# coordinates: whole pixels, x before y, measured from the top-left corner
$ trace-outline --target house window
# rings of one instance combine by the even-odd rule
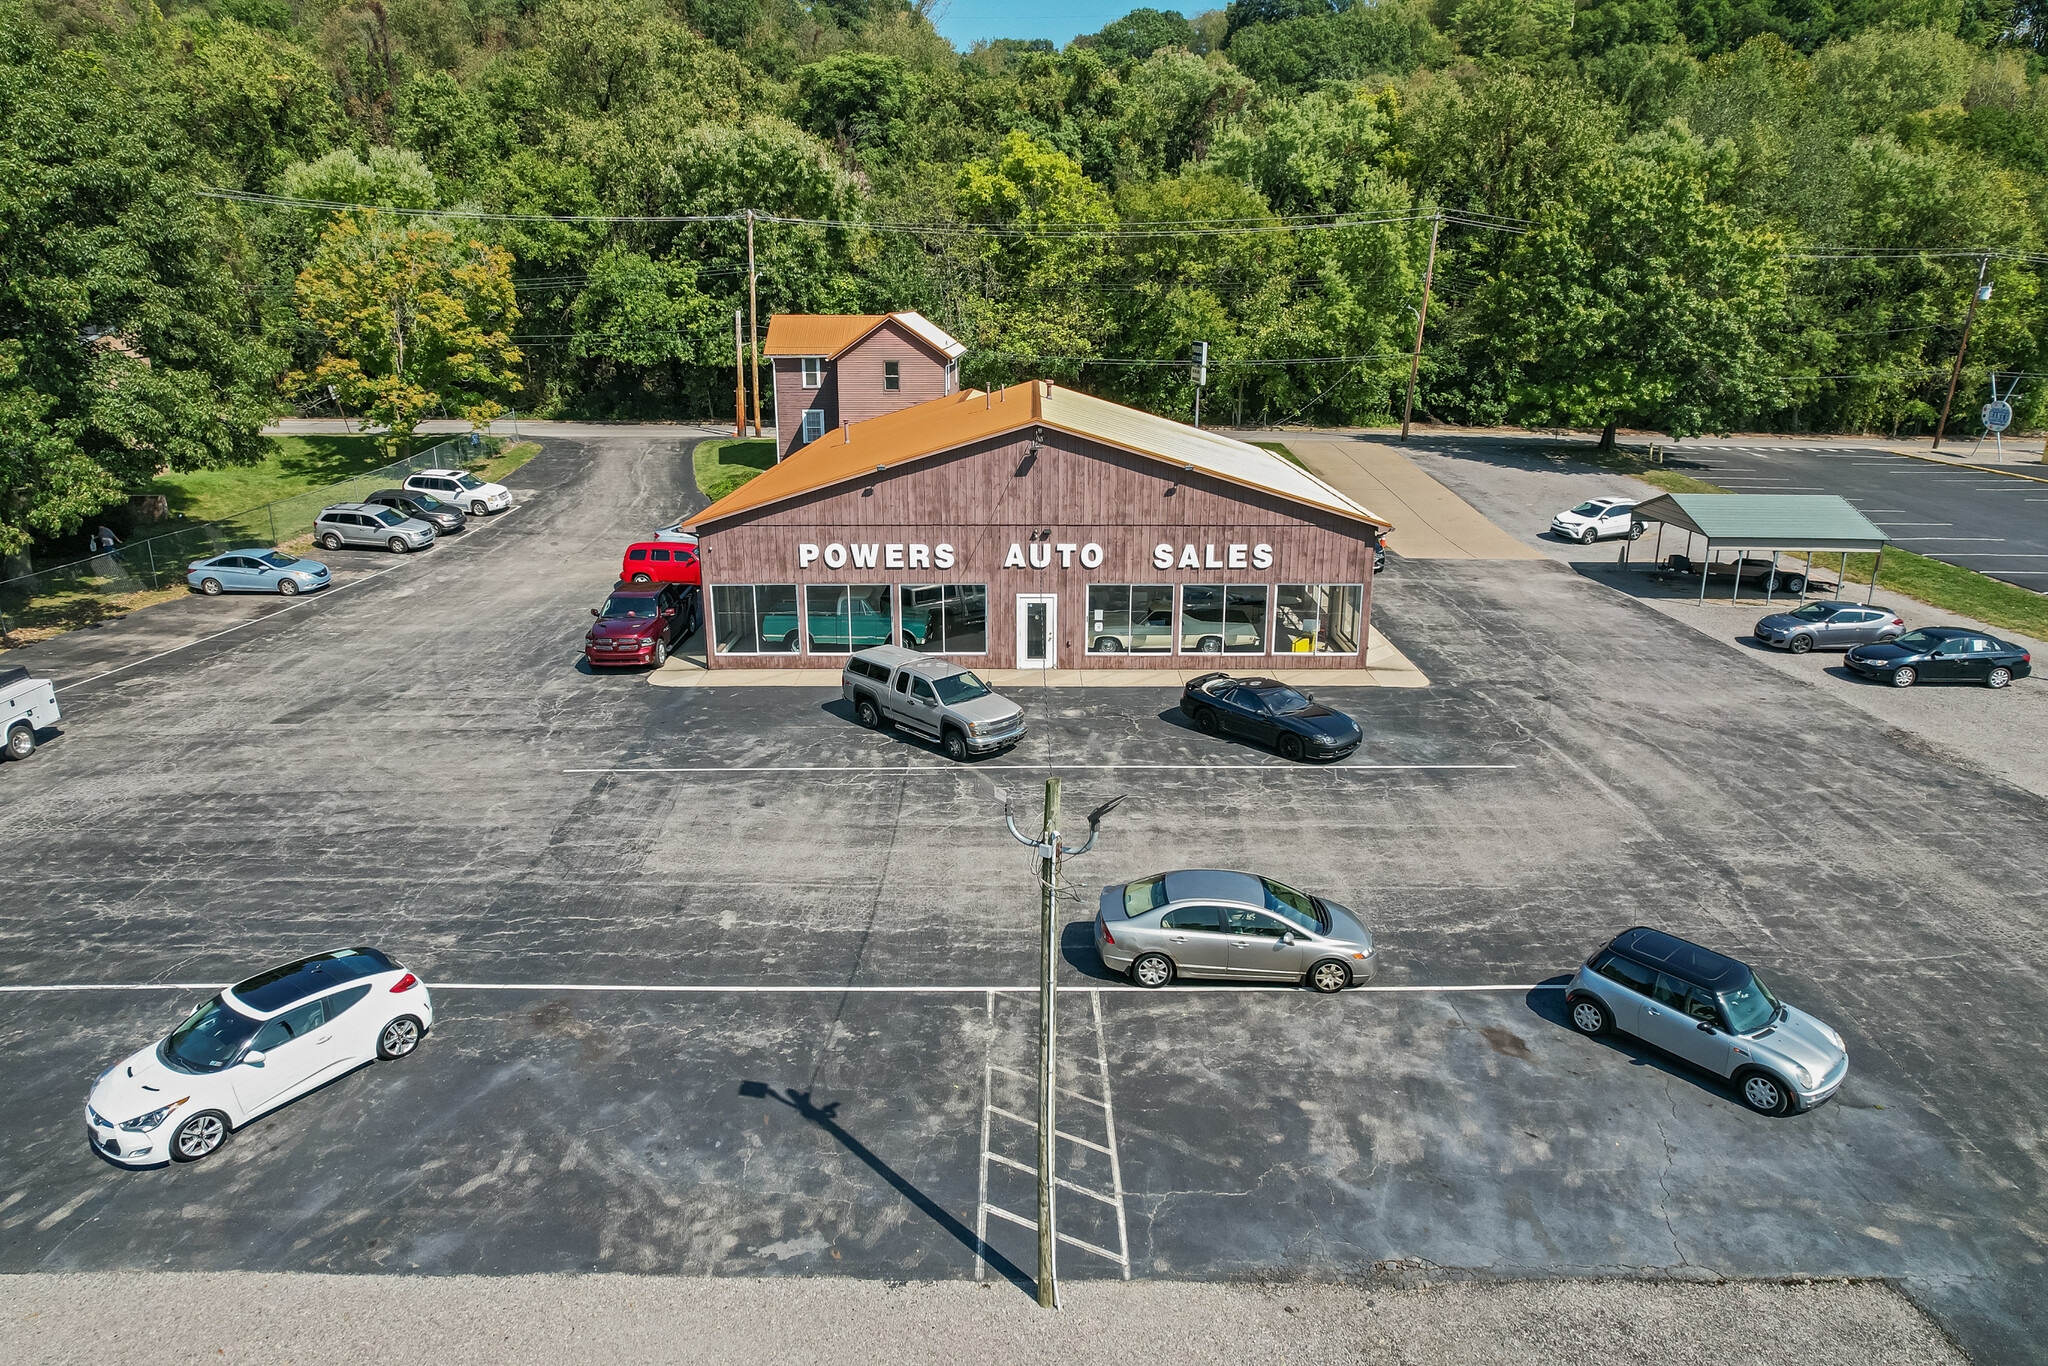
[[[802,375],[802,386],[806,389],[819,389],[822,384],[822,371],[823,359],[819,357],[805,357],[801,359]]]
[[[883,362],[883,390],[888,391],[900,391],[900,362],[892,360]]]
[[[952,361],[947,364],[945,371],[944,391],[947,395],[955,392],[958,386],[959,368],[957,361]]]
[[[812,408],[804,412],[802,422],[802,433],[804,442],[808,444],[821,438],[824,432],[825,415],[821,409]]]
[[[1089,585],[1086,628],[1089,654],[1148,653],[1173,653],[1173,589],[1171,585],[1117,585]]]
[[[1364,593],[1362,585],[1326,584],[1296,585],[1277,585],[1274,635],[1276,652],[1354,654],[1360,651]]]
[[[719,585],[712,588],[713,632],[717,652],[722,655],[793,653],[797,650],[797,587],[793,585]]]
[[[1265,653],[1267,587],[1263,585],[1184,585],[1181,590],[1180,643],[1183,653]]]
[[[855,650],[891,643],[890,588],[886,585],[810,585],[805,588],[806,627],[810,654],[845,654]]]
[[[906,647],[932,653],[977,654],[986,652],[987,587],[981,584],[905,584],[899,589],[901,643]]]

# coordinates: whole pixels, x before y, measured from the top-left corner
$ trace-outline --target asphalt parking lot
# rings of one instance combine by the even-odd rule
[[[0,807],[17,853],[0,932],[7,1170],[0,1178],[0,1271],[659,1272],[1018,1281],[1032,1236],[988,1209],[1022,1210],[1009,1078],[1029,1066],[1036,902],[1030,857],[1003,830],[1004,802],[1028,812],[1048,771],[1063,777],[1069,812],[1126,794],[1095,853],[1073,865],[1062,975],[1062,1172],[1065,1275],[1082,1279],[1360,1276],[1408,1266],[1490,1277],[1894,1278],[1981,1362],[2031,1360],[2043,1275],[2044,1122],[2041,798],[1891,741],[1859,713],[1559,564],[1398,563],[1375,593],[1376,623],[1434,680],[1431,689],[1320,690],[1361,717],[1368,744],[1346,764],[1305,770],[1186,728],[1167,689],[1022,693],[1034,735],[1011,755],[954,768],[914,740],[859,730],[827,691],[672,689],[577,669],[578,642],[622,542],[686,505],[689,467],[674,433],[624,428],[553,440],[521,476],[531,501],[476,544],[65,693],[66,727],[32,762],[0,768]],[[437,985],[438,1027],[416,1056],[356,1073],[250,1127],[207,1164],[128,1174],[86,1151],[80,1104],[97,1072],[171,1023],[193,989],[51,992],[55,985],[225,982],[258,964],[346,941],[382,944]],[[1572,1035],[1551,985],[1615,930],[1650,921],[1739,955],[1846,1035],[1854,1064],[1842,1096],[1811,1116],[1761,1120],[1720,1087],[1636,1048]],[[1203,864],[1255,867],[1368,912],[1386,961],[1374,990],[1329,999],[1290,989],[1137,991],[1103,975],[1085,941],[1096,888],[1143,872]],[[1625,636],[1636,648],[1618,660],[1587,643]]]

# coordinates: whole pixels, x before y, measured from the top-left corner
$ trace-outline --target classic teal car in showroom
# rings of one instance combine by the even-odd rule
[[[905,609],[899,632],[892,640],[892,620],[885,601],[881,607],[859,596],[833,603],[811,601],[806,623],[810,650],[836,653],[887,644],[899,644],[908,648],[921,648],[935,626],[933,612]],[[779,641],[785,650],[796,651],[800,646],[795,612],[771,612],[762,614],[760,629],[762,641]]]

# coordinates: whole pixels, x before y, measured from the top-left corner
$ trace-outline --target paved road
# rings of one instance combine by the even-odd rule
[[[439,1027],[413,1058],[360,1071],[246,1130],[213,1162],[131,1174],[85,1151],[79,1100],[106,1062],[162,1029],[194,990],[1,993],[0,1271],[670,1272],[1020,1281],[1032,1236],[994,1212],[1027,1210],[1016,1080],[1031,1051],[1030,977],[1036,912],[1029,858],[1001,828],[1056,763],[1072,810],[1127,793],[1103,846],[1075,869],[1064,948],[1061,1167],[1068,1275],[1083,1279],[1365,1275],[1398,1263],[1497,1277],[1895,1277],[1983,1362],[2030,1362],[2043,1271],[2036,1213],[2047,1199],[2044,956],[2042,799],[1896,744],[1863,717],[1557,564],[1397,563],[1376,596],[1379,622],[1436,682],[1430,690],[1327,690],[1373,737],[1353,763],[1301,770],[1185,728],[1165,691],[1026,692],[1033,741],[994,762],[953,768],[918,743],[858,729],[825,689],[670,690],[577,667],[583,611],[608,584],[619,536],[689,496],[678,438],[618,429],[556,441],[522,473],[537,495],[487,540],[66,694],[66,733],[0,779],[14,863],[0,931],[0,985],[223,982],[264,961],[339,942],[382,942],[439,985]],[[1743,954],[1845,1033],[1857,1064],[1838,1102],[1787,1122],[1755,1119],[1720,1086],[1628,1044],[1583,1041],[1564,1026],[1551,983],[1608,934],[1650,920]],[[1290,988],[1142,993],[1103,976],[1085,938],[1095,888],[1148,870],[1215,863],[1275,869],[1371,913],[1397,990],[1323,998]],[[1813,848],[1882,851],[1816,878]],[[1617,660],[1584,645],[1627,635],[1643,648]]]

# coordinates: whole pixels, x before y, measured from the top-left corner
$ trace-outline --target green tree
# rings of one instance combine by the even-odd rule
[[[1142,61],[1161,49],[1192,49],[1196,40],[1195,29],[1181,13],[1141,7],[1106,25],[1086,41],[1099,50],[1129,60]]]
[[[1648,422],[1679,437],[1722,428],[1775,403],[1782,393],[1769,338],[1785,317],[1786,287],[1778,237],[1768,230],[1743,228],[1712,192],[1734,160],[1676,128],[1644,137],[1589,174],[1572,202],[1550,208],[1516,244],[1479,299],[1480,324],[1499,339],[1511,410],[1523,422],[1602,427],[1602,446],[1611,446],[1619,423]]]
[[[292,376],[301,389],[333,384],[342,400],[407,443],[420,421],[438,408],[451,409],[480,429],[505,410],[493,395],[520,389],[513,367],[523,358],[508,334],[518,317],[508,252],[434,228],[389,225],[373,211],[336,217],[294,288],[300,316],[324,338],[325,356],[310,372]]]

